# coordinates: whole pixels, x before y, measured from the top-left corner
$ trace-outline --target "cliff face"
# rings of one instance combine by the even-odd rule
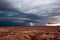
[[[44,40],[42,38],[46,37],[45,38],[52,37],[52,38],[54,37],[55,38],[56,36],[60,35],[59,32],[60,31],[60,27],[0,27],[0,38],[1,40]],[[45,35],[44,37],[43,35]],[[49,36],[50,34],[51,36]],[[56,39],[58,39],[57,37]],[[40,36],[42,36],[40,37]],[[52,37],[52,36],[54,36]],[[58,34],[58,35],[57,34]],[[60,37],[59,37],[60,38]]]

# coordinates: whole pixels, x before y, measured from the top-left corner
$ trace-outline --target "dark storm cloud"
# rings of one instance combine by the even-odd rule
[[[8,1],[4,0],[0,0],[0,10],[4,9],[8,9],[10,5]]]
[[[22,12],[17,10],[17,8],[12,7],[12,4],[11,4],[12,0],[11,1],[8,1],[8,0],[0,0],[0,10],[8,10],[9,11],[8,13],[11,15],[15,14],[13,12],[16,12],[17,13],[17,15],[14,16],[14,17],[20,17],[21,14],[23,16],[28,18],[32,18],[32,19],[39,19],[39,16],[33,14],[26,14]],[[7,16],[8,15],[6,11],[4,15],[4,12],[0,13],[1,14],[1,17],[3,15],[3,16]],[[9,13],[10,11],[12,11],[12,13]],[[14,4],[14,2],[13,3]],[[18,13],[20,13],[18,14]],[[16,0],[15,0],[16,1]],[[18,1],[18,0],[17,0]]]
[[[19,12],[17,10],[11,7],[10,8],[11,4],[8,0],[0,0],[0,11],[4,10],[5,11],[10,11]]]
[[[12,11],[18,11],[19,12],[27,13],[27,14],[35,14],[40,16],[48,16],[51,15],[51,16],[55,15],[58,12],[60,11],[60,5],[59,5],[60,3],[59,3],[59,0],[53,0],[51,1],[51,0],[45,0],[45,1],[44,0],[35,0],[35,1],[34,0],[33,1],[31,0],[31,1],[25,0],[24,2],[23,0],[14,0],[12,1],[12,0],[0,0],[0,7],[1,9],[7,9]],[[41,3],[39,1],[41,1]],[[37,2],[39,2],[37,3]],[[36,4],[38,4],[36,5]],[[34,5],[32,6],[32,5]],[[32,2],[32,3],[31,2]],[[38,3],[39,3],[39,4]],[[43,4],[43,5],[42,4]],[[25,10],[25,11],[24,10]],[[58,14],[57,14],[58,15]]]
[[[46,22],[51,18],[58,16],[60,16],[60,0],[44,0],[46,1],[42,0],[24,0],[26,1],[22,0],[0,0],[0,10],[6,10],[19,13],[20,14],[18,14],[14,16],[10,16],[15,14],[10,14],[6,15],[4,15],[8,17],[8,15],[11,17],[20,17],[24,17],[32,19],[37,19],[41,21],[40,24],[44,24]],[[5,16],[2,14],[1,14],[1,15]],[[21,15],[22,16],[20,16],[20,15]]]

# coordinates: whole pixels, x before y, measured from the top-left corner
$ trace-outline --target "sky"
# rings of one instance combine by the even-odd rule
[[[12,18],[13,15],[15,15],[15,17],[17,17],[17,15],[18,15],[19,18],[18,19],[21,18],[21,16],[23,17],[23,19],[26,19],[27,18],[27,20],[34,20],[34,21],[37,21],[38,23],[37,24],[41,25],[41,24],[45,25],[46,23],[59,23],[60,22],[60,0],[0,0],[0,10],[8,10],[9,12],[11,11],[14,14],[9,13],[4,16],[8,15],[7,17],[11,17]],[[25,16],[24,17],[21,14],[24,14]],[[4,13],[3,14],[0,13],[0,14],[3,15]],[[31,22],[30,24],[32,24]],[[18,12],[16,13],[16,12]],[[18,14],[16,15],[16,14]],[[27,16],[27,15],[29,15]],[[28,17],[28,16],[30,16]],[[35,18],[36,17],[36,19]],[[20,15],[21,15],[21,16]],[[25,18],[24,18],[25,17]],[[39,21],[39,22],[38,21]],[[36,23],[35,24],[36,24]]]

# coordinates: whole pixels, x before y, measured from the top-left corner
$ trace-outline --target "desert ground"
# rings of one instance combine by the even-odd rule
[[[18,26],[0,26],[0,40],[60,40],[60,27],[24,27],[20,26],[22,27]],[[50,36],[49,37],[49,35],[50,35]]]

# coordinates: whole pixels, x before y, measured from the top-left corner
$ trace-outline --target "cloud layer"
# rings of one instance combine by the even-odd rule
[[[13,11],[22,12],[25,14],[32,14],[39,17],[36,18],[40,17],[40,19],[42,23],[46,23],[46,22],[51,20],[54,19],[58,21],[59,19],[60,21],[60,16],[59,18],[60,14],[60,0],[0,0],[0,9],[4,9]]]

